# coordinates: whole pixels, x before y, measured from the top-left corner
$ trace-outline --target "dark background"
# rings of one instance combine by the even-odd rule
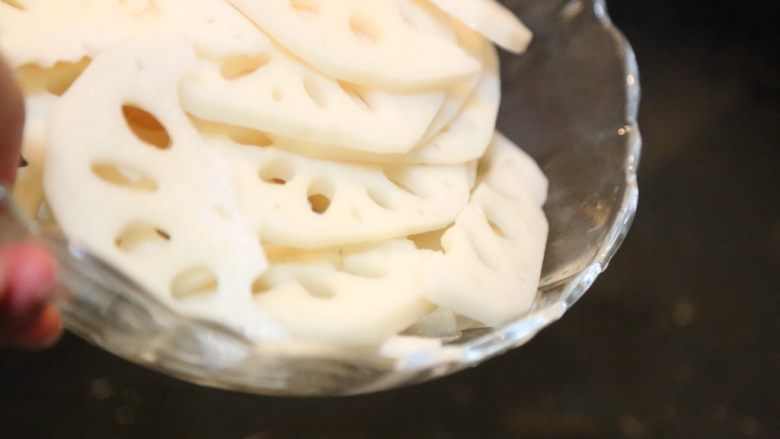
[[[634,228],[610,269],[572,311],[529,344],[472,370],[424,385],[369,396],[340,399],[274,399],[209,390],[182,383],[129,364],[69,336],[46,353],[0,352],[0,438],[159,438],[398,437],[701,438],[780,437],[780,175],[780,87],[778,1],[770,0],[718,2],[697,0],[616,0],[608,2],[614,19],[634,44],[640,64],[644,97],[640,120],[646,144],[640,174],[641,202]]]

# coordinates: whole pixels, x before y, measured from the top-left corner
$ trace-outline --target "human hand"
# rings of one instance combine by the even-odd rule
[[[12,244],[0,246],[0,346],[13,346],[29,348],[40,348],[52,344],[58,337],[61,332],[61,323],[59,315],[54,308],[46,303],[48,294],[54,282],[56,271],[56,267],[50,256],[41,248],[33,244]],[[24,120],[24,104],[23,99],[10,71],[0,59],[0,180],[4,185],[12,186],[18,168]]]

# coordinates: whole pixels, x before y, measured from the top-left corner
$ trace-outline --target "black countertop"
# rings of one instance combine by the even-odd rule
[[[571,312],[524,347],[465,372],[427,384],[374,395],[336,399],[274,399],[199,388],[126,363],[70,336],[46,353],[0,352],[0,438],[169,438],[392,437],[701,438],[780,437],[780,175],[780,62],[777,1],[705,2],[694,0],[610,1],[612,15],[635,46],[640,65],[644,96],[640,121],[646,142],[640,173],[641,205],[633,230],[609,270]]]

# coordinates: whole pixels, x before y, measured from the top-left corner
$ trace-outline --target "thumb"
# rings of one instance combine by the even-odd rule
[[[25,116],[24,101],[22,95],[13,78],[12,72],[0,57],[0,183],[7,184],[13,184],[18,166]]]
[[[56,338],[60,331],[60,323],[55,311],[46,304],[47,298],[56,276],[56,266],[44,249],[32,244],[16,244],[0,247],[0,343],[20,345],[31,347],[41,346]]]

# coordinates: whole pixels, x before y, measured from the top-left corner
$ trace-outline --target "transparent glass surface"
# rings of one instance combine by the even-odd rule
[[[68,329],[104,349],[129,360],[191,382],[209,386],[270,395],[334,395],[364,393],[421,382],[469,367],[527,342],[539,331],[560,318],[583,294],[605,268],[627,233],[637,205],[636,168],[639,160],[640,140],[636,119],[639,96],[639,79],[631,47],[609,21],[603,0],[519,0],[507,2],[535,33],[535,39],[526,56],[502,56],[503,99],[498,128],[535,157],[551,181],[546,211],[551,226],[540,291],[531,313],[504,327],[465,330],[455,340],[423,340],[389,349],[344,349],[296,342],[257,343],[217,324],[183,316],[166,307],[132,281],[88,253],[61,238],[51,236],[23,218],[3,191],[0,207],[0,240],[9,241],[27,237],[48,247],[60,263],[60,277],[54,301],[62,313]]]

